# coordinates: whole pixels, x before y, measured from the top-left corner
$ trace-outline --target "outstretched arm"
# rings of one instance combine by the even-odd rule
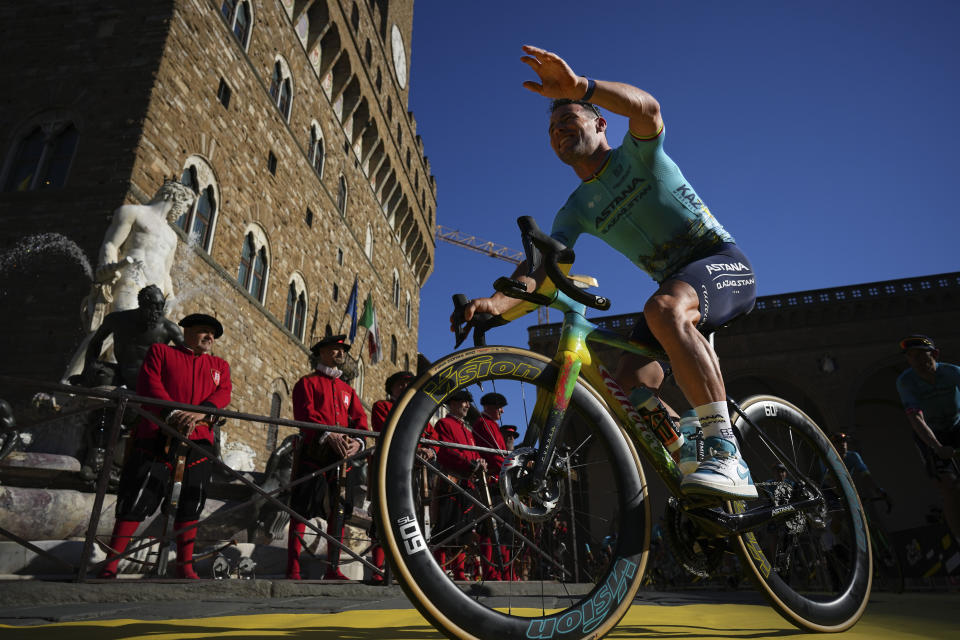
[[[99,256],[97,268],[97,280],[107,280],[109,275],[114,283],[120,276],[119,272],[112,270],[107,272],[104,268],[119,261],[119,250],[129,235],[136,217],[125,206],[121,206],[115,212],[112,220],[106,232]]]
[[[629,130],[639,137],[654,137],[663,126],[659,104],[652,95],[634,86],[618,82],[595,80],[595,85],[588,101],[612,112],[629,118]],[[527,54],[521,58],[539,76],[540,82],[525,81],[522,86],[549,99],[583,100],[590,87],[590,80],[584,76],[578,76],[564,60],[556,54],[537,47],[525,45],[521,48]]]
[[[492,296],[483,298],[475,298],[468,303],[464,310],[464,321],[470,321],[476,313],[489,313],[493,315],[502,315],[522,301],[499,292],[495,292]],[[510,278],[526,283],[526,292],[533,292],[545,280],[545,271],[541,268],[532,277],[526,276],[527,268],[526,261],[522,261],[517,267]],[[452,332],[456,330],[455,319],[452,314],[450,318]]]
[[[922,411],[914,410],[907,413],[908,420],[918,437],[926,444],[940,457],[944,459],[950,459],[955,453],[954,448],[940,443],[933,431],[928,425],[925,420]]]

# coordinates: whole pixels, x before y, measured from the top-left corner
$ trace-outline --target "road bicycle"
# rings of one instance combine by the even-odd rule
[[[542,265],[548,277],[532,294],[521,283],[500,277],[493,287],[521,301],[503,317],[479,317],[457,328],[457,347],[473,326],[475,347],[458,351],[434,363],[401,397],[381,438],[378,491],[383,545],[406,595],[428,621],[449,637],[505,640],[511,638],[599,638],[611,631],[627,611],[642,580],[650,549],[651,512],[644,466],[653,470],[670,491],[667,522],[679,523],[678,537],[686,542],[689,559],[709,569],[726,551],[736,551],[748,573],[776,611],[801,630],[839,632],[852,627],[864,612],[871,586],[871,551],[863,508],[846,467],[827,437],[806,414],[789,402],[766,394],[728,403],[741,452],[751,469],[769,469],[782,462],[792,485],[787,498],[774,502],[772,483],[757,482],[758,499],[729,501],[681,492],[682,472],[657,433],[664,434],[663,411],[640,414],[596,355],[598,350],[611,347],[665,361],[667,356],[658,347],[631,340],[586,320],[586,309],[608,310],[610,301],[585,290],[597,281],[569,274],[575,253],[539,230],[531,217],[518,219],[531,274]],[[444,400],[463,388],[476,394],[494,390],[517,399],[527,428],[521,445],[507,454],[495,488],[499,498],[484,500],[476,478],[456,478],[417,453],[420,446],[453,446],[423,437],[426,427],[443,415]],[[454,580],[443,564],[470,536],[489,535],[493,529],[504,556],[526,559],[526,581],[497,583]],[[562,311],[564,318],[556,355],[552,358],[511,346],[486,346],[484,333],[543,305]],[[830,547],[830,579],[811,581],[777,565],[781,531],[810,550]],[[420,498],[423,475],[429,475],[437,491],[455,495],[459,505],[455,522],[440,522]]]
[[[878,501],[886,499],[881,497],[873,497],[868,501],[872,504],[865,511],[868,528],[870,533],[871,547],[874,559],[874,570],[873,577],[875,589],[903,593],[905,586],[905,581],[902,563],[889,534],[877,518],[872,506]]]

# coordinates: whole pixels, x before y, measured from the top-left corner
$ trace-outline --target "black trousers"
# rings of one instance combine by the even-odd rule
[[[152,515],[167,497],[169,491],[172,472],[176,464],[176,443],[171,444],[170,451],[165,453],[166,437],[135,440],[130,455],[124,464],[120,479],[117,502],[116,519],[140,522]],[[212,463],[211,459],[214,455],[214,446],[210,442],[198,440],[193,442],[202,448],[203,452],[188,449],[179,502],[176,517],[177,521],[191,521],[199,519],[205,503],[207,487],[211,479]]]

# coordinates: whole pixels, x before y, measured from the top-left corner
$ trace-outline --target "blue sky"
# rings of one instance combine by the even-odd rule
[[[578,74],[630,83],[649,91],[660,101],[666,126],[665,148],[722,224],[733,234],[756,268],[760,295],[954,271],[960,224],[952,196],[960,169],[957,155],[960,65],[960,1],[752,1],[478,2],[416,0],[410,74],[410,101],[438,186],[437,223],[519,249],[515,218],[531,214],[545,228],[579,181],[551,152],[547,138],[547,101],[520,86],[535,74],[520,61],[522,43],[540,46],[563,56]],[[492,280],[513,270],[511,264],[438,242],[435,269],[421,293],[420,350],[433,360],[453,350],[447,320],[455,291],[474,297],[490,293]],[[597,239],[585,235],[577,242],[575,272],[596,275],[616,314],[636,311],[656,287],[649,277]],[[490,342],[525,345],[533,314],[491,334]],[[626,130],[626,119],[608,114],[610,142],[619,143]]]

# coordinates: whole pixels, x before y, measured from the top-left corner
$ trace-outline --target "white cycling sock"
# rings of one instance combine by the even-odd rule
[[[700,422],[704,437],[719,437],[727,440],[736,446],[736,441],[730,421],[729,417],[728,408],[726,401],[719,401],[706,404],[695,407],[694,410],[698,417]]]

